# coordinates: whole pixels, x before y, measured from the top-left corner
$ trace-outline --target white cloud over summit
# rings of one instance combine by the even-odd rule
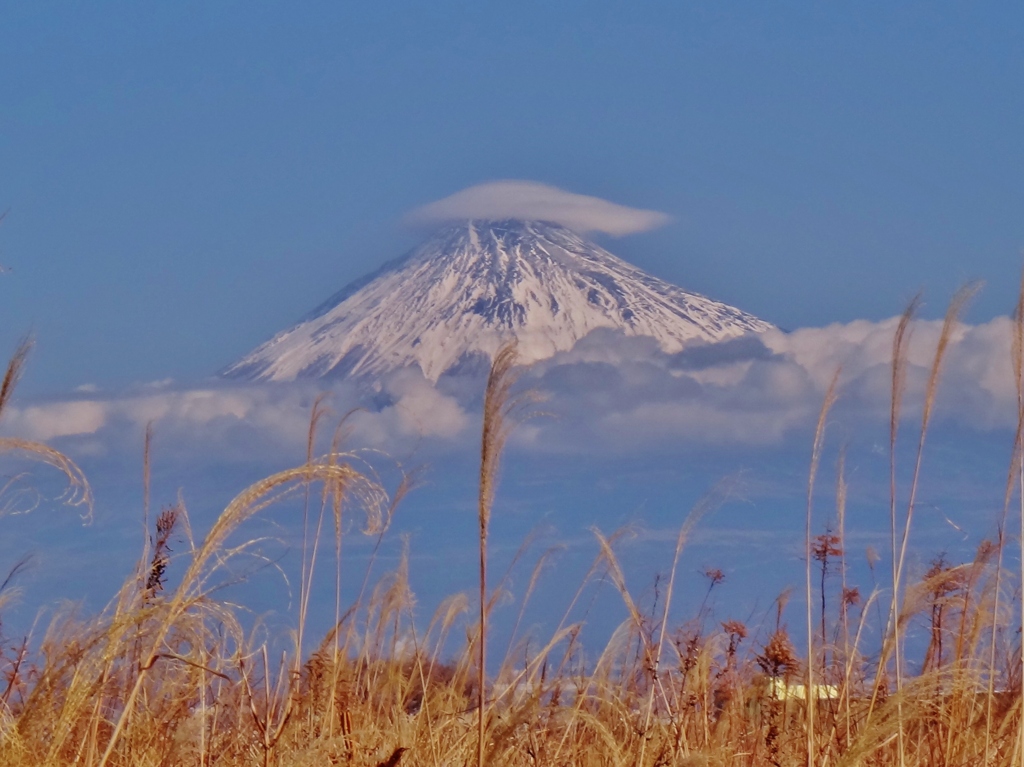
[[[498,219],[511,218],[548,221],[560,224],[581,233],[596,232],[619,236],[651,230],[667,224],[671,220],[668,215],[655,211],[632,208],[595,197],[577,194],[537,182],[521,180],[497,180],[473,186],[414,210],[406,216],[406,223],[414,226],[438,224],[469,219]]]

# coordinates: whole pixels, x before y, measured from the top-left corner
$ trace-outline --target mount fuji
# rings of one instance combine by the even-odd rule
[[[675,352],[694,342],[713,342],[770,329],[774,326],[734,307],[685,290],[643,272],[567,228],[554,223],[529,220],[474,220],[447,227],[410,253],[338,292],[292,328],[282,331],[222,372],[229,377],[263,382],[325,377],[379,377],[399,368],[417,367],[434,383],[443,374],[489,360],[502,344],[515,337],[523,363],[536,362],[572,348],[580,339],[598,328],[615,328],[627,335],[653,337],[666,352]]]

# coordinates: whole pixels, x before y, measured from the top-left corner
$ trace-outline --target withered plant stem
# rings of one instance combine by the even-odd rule
[[[512,410],[518,402],[511,397],[511,391],[518,377],[514,370],[518,356],[515,341],[501,347],[495,355],[489,373],[485,391],[482,428],[478,507],[479,537],[479,581],[478,684],[477,707],[478,731],[477,766],[483,767],[485,760],[486,734],[486,655],[488,604],[487,585],[487,536],[502,453],[513,424]]]
[[[815,765],[815,711],[817,699],[815,684],[815,671],[816,659],[814,647],[813,600],[811,575],[812,563],[813,494],[817,474],[823,449],[825,430],[828,416],[836,400],[841,370],[837,368],[832,377],[826,391],[817,422],[812,450],[807,489],[806,520],[805,525],[805,586],[806,608],[807,650],[806,692],[806,752],[808,765]]]

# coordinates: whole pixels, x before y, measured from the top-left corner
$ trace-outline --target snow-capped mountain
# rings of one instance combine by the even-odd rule
[[[715,341],[769,329],[772,325],[738,309],[682,289],[643,272],[565,227],[546,222],[513,220],[473,221],[445,229],[409,254],[337,293],[296,326],[280,333],[225,370],[227,377],[279,381],[330,376],[379,376],[400,367],[417,366],[433,382],[450,369],[476,359],[489,359],[504,342],[515,336],[523,362],[537,361],[572,348],[577,341],[597,328],[617,328],[627,334],[654,337],[666,351],[673,352],[694,341]]]

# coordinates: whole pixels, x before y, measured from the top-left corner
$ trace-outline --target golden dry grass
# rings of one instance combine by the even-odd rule
[[[703,619],[669,625],[677,568],[694,525],[717,500],[711,497],[692,510],[678,533],[664,596],[647,610],[630,592],[615,552],[619,537],[595,531],[596,559],[555,633],[539,644],[517,642],[513,629],[504,658],[486,663],[487,622],[499,593],[487,581],[487,536],[502,447],[515,420],[514,348],[499,353],[487,387],[480,473],[480,591],[474,600],[460,593],[444,601],[424,629],[413,621],[414,598],[405,562],[374,585],[365,576],[355,604],[341,605],[343,518],[355,513],[379,546],[408,481],[389,495],[367,464],[334,446],[325,456],[314,456],[315,432],[326,416],[320,401],[314,406],[306,461],[243,490],[226,508],[203,541],[194,541],[183,504],[161,512],[136,568],[102,614],[86,618],[72,611],[58,614],[38,644],[5,646],[0,655],[0,765],[150,766],[343,765],[661,766],[864,765],[1020,765],[1024,760],[1021,693],[1024,652],[1020,636],[1022,574],[1010,571],[1020,542],[1008,533],[1013,502],[1024,485],[1024,282],[1012,355],[1021,406],[998,534],[967,562],[938,561],[916,582],[905,568],[921,455],[950,332],[967,294],[955,299],[934,357],[907,506],[900,508],[893,466],[891,511],[892,583],[863,597],[845,578],[846,488],[841,459],[836,490],[838,529],[815,535],[814,484],[829,410],[840,388],[830,386],[812,448],[806,527],[806,636],[793,640],[785,625],[786,594],[779,598],[775,620],[755,642],[753,628],[733,620],[707,628]],[[217,584],[255,543],[232,543],[248,519],[289,496],[301,503],[303,540],[297,624],[291,649],[279,655],[246,629],[234,606],[218,598]],[[584,629],[569,618],[587,583],[600,576],[613,582],[629,615],[597,655],[583,653]],[[335,626],[312,652],[302,653],[315,569],[334,554]],[[891,445],[895,453],[914,303],[900,321],[893,347]],[[4,439],[0,448],[24,451],[65,473],[76,502],[89,503],[88,485],[73,462],[44,445]],[[0,416],[24,364],[27,345],[14,356],[0,389]],[[920,658],[909,658],[904,633],[912,621],[926,626],[928,640]],[[879,650],[867,648],[869,615],[890,613]],[[189,548],[172,559],[167,547],[172,535],[185,536]],[[537,564],[520,607],[520,617],[541,573]],[[827,573],[842,573],[838,589]],[[462,649],[451,649],[464,628]],[[708,571],[711,588],[721,575]],[[482,681],[481,668],[497,669]]]

